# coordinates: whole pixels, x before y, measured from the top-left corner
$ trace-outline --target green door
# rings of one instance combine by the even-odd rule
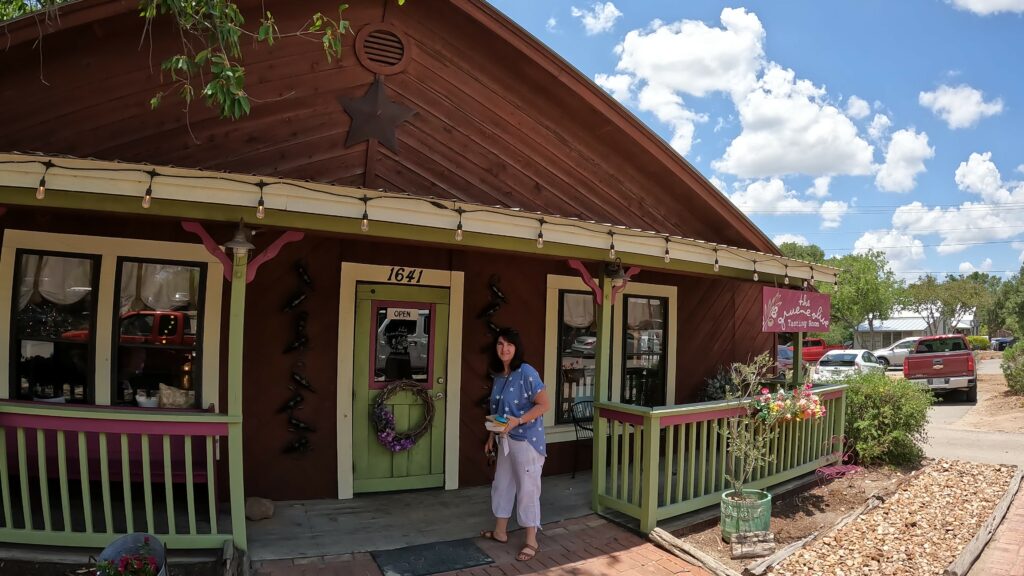
[[[354,393],[353,449],[354,491],[358,493],[437,487],[444,486],[445,403],[449,294],[448,289],[387,285],[361,284],[357,287],[353,381]],[[427,389],[436,410],[432,425],[410,450],[394,453],[379,443],[373,426],[372,411],[376,398],[389,383],[396,380],[412,380]],[[420,400],[411,392],[401,392],[386,401],[395,418],[395,431],[404,432],[416,428],[423,422],[424,409]]]

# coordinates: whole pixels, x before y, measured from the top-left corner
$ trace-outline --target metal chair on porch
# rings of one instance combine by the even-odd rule
[[[583,440],[593,439],[593,400],[583,400],[572,403],[572,420],[574,425],[576,436],[576,444],[574,448],[574,453],[572,473],[572,478],[575,478],[580,445]]]

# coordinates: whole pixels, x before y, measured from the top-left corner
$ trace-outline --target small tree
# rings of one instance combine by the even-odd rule
[[[753,406],[746,406],[743,413],[727,420],[723,435],[727,443],[731,457],[726,459],[727,472],[726,477],[732,485],[735,498],[745,499],[743,488],[757,466],[770,463],[774,456],[769,453],[770,442],[779,431],[775,425],[782,412],[764,417],[755,417]],[[734,386],[728,399],[741,401],[745,398],[754,398],[762,388],[761,383],[768,379],[773,362],[768,353],[763,353],[747,364],[734,363],[731,368],[731,375]]]

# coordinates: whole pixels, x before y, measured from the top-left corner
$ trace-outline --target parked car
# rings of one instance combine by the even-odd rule
[[[818,361],[811,372],[811,381],[817,384],[834,380],[839,380],[852,375],[869,372],[884,372],[885,368],[870,351],[862,349],[850,349],[848,350],[832,350],[825,353]]]
[[[626,346],[627,353],[639,353],[660,352],[660,342],[649,340],[647,336],[641,336],[641,347],[637,348],[635,335],[627,332],[626,337]],[[597,337],[593,335],[580,336],[575,339],[570,347],[571,351],[581,353],[585,356],[593,356],[596,352]]]
[[[826,344],[825,340],[820,338],[804,338],[802,341],[802,357],[805,362],[810,363],[816,362],[826,353],[831,350],[839,350],[848,348],[845,344],[835,345],[830,345]],[[794,349],[793,345],[790,345],[789,348],[792,352]]]
[[[196,311],[170,311],[140,310],[127,312],[121,315],[119,343],[124,344],[145,344],[179,346],[194,346],[196,338]],[[89,341],[89,329],[67,331],[60,337],[67,340]]]
[[[991,346],[992,350],[997,351],[1001,351],[1005,350],[1016,343],[1017,340],[1016,337],[998,337],[991,340]]]
[[[906,360],[903,367],[904,377],[929,388],[941,390],[963,390],[968,402],[977,402],[977,381],[974,355],[965,337],[959,334],[924,337],[919,340],[913,352]]]
[[[872,352],[877,358],[887,369],[893,367],[902,368],[904,359],[911,353],[920,337],[909,337],[898,341],[887,347],[877,349]]]

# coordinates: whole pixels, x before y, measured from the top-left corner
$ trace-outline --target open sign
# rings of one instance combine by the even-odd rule
[[[416,320],[419,314],[419,310],[415,308],[387,308],[387,319],[394,320]]]

